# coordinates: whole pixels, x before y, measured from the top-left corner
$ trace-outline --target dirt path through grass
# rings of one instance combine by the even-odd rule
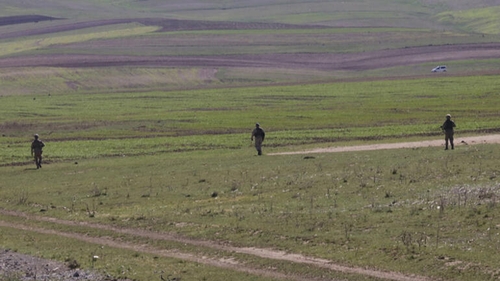
[[[104,224],[72,221],[32,215],[25,213],[0,209],[0,215],[23,218],[29,221],[46,222],[68,226],[76,226],[109,231],[119,234],[124,234],[156,241],[170,241],[220,251],[226,253],[225,257],[221,258],[198,256],[194,253],[188,253],[177,250],[164,250],[137,243],[117,241],[111,238],[96,237],[65,231],[55,230],[18,223],[13,223],[0,220],[0,227],[4,227],[64,237],[79,240],[84,242],[152,254],[164,257],[180,259],[188,261],[247,273],[255,275],[287,280],[319,280],[289,273],[285,273],[259,268],[237,261],[231,257],[231,253],[243,254],[264,259],[283,261],[311,266],[343,273],[362,275],[388,280],[403,281],[428,281],[432,279],[423,276],[407,275],[397,272],[388,272],[336,264],[328,260],[311,257],[269,249],[245,247],[237,247],[212,241],[191,239],[170,233],[156,232],[132,228],[120,228]],[[424,141],[337,147],[314,149],[303,151],[273,153],[268,155],[280,155],[303,154],[326,153],[356,151],[364,151],[386,149],[429,147],[443,146],[444,141],[440,139]],[[500,143],[500,134],[456,138],[456,146]]]
[[[438,140],[433,140],[414,142],[389,143],[352,146],[345,146],[322,148],[301,151],[297,151],[273,153],[269,153],[268,155],[283,155],[306,154],[329,153],[342,152],[365,151],[408,148],[431,147],[437,147],[441,146],[444,147],[444,140],[440,139]],[[487,144],[500,143],[500,134],[493,134],[495,135],[490,135],[466,137],[455,138],[455,146],[473,145],[480,144]]]
[[[328,260],[311,257],[269,249],[245,247],[237,247],[212,241],[191,239],[170,233],[163,233],[131,228],[119,228],[103,224],[71,221],[32,215],[25,213],[0,209],[0,214],[13,217],[21,217],[28,220],[42,222],[48,222],[61,225],[85,227],[92,229],[97,229],[149,239],[155,241],[163,240],[191,245],[228,253],[224,258],[207,257],[207,256],[200,257],[192,253],[188,253],[177,250],[163,250],[142,244],[118,241],[111,238],[96,237],[65,231],[58,231],[50,229],[25,225],[18,223],[12,223],[0,220],[0,227],[4,227],[64,237],[79,240],[84,242],[152,254],[164,257],[180,259],[188,261],[247,273],[255,275],[287,280],[318,280],[318,279],[254,267],[250,265],[239,262],[231,257],[231,253],[243,254],[264,259],[283,261],[311,266],[343,273],[362,275],[388,280],[403,281],[428,281],[432,279],[423,276],[407,275],[397,272],[388,272],[336,264]],[[443,146],[444,142],[442,139],[426,141],[348,146],[313,149],[304,151],[273,153],[268,155],[281,155],[327,153],[357,151],[365,151],[385,149],[393,149]],[[465,137],[456,138],[456,146],[500,143],[500,134]]]
[[[423,276],[407,275],[397,272],[388,272],[356,267],[352,267],[336,264],[328,260],[315,258],[268,249],[229,246],[212,241],[190,239],[173,234],[148,231],[139,229],[125,228],[119,228],[102,224],[78,222],[31,215],[25,213],[5,210],[0,210],[0,214],[8,216],[19,217],[34,221],[47,222],[70,226],[77,226],[110,231],[121,234],[125,234],[155,240],[160,240],[176,242],[213,249],[227,253],[227,258],[201,257],[197,256],[192,253],[187,253],[176,250],[166,250],[158,249],[142,244],[136,244],[128,242],[121,242],[110,238],[96,237],[81,234],[26,225],[19,223],[13,223],[0,220],[0,227],[5,227],[75,239],[89,243],[124,249],[156,255],[164,257],[180,259],[203,264],[247,273],[255,275],[288,280],[316,281],[320,279],[278,272],[254,267],[237,261],[230,257],[230,253],[236,253],[249,255],[260,258],[283,261],[316,267],[344,273],[362,275],[379,278],[384,280],[407,281],[428,281],[433,280]],[[333,281],[336,279],[328,279]]]

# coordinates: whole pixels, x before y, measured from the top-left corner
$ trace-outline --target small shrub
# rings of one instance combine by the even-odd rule
[[[80,268],[80,264],[74,259],[68,258],[69,259],[65,259],[67,260],[65,261],[69,269],[75,269]]]

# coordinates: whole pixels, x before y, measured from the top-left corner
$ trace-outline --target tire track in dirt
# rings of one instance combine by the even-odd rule
[[[104,246],[129,250],[170,258],[180,259],[201,264],[243,272],[251,274],[274,278],[290,280],[315,280],[311,279],[300,278],[272,271],[246,267],[236,263],[231,263],[230,261],[218,260],[202,257],[197,257],[191,254],[175,251],[161,250],[149,247],[145,245],[139,245],[117,241],[107,238],[98,238],[85,235],[64,232],[17,224],[5,222],[0,220],[0,227],[7,227],[27,231],[50,235],[54,235],[77,240],[89,243],[102,245]]]
[[[380,144],[376,144],[353,146],[345,146],[321,148],[302,151],[296,151],[273,153],[269,153],[266,155],[288,155],[307,154],[328,153],[343,152],[366,151],[380,150],[395,149],[412,148],[433,147],[444,146],[444,140],[432,140],[413,142],[390,143]],[[467,145],[488,144],[500,143],[500,134],[494,134],[496,135],[473,136],[471,137],[455,138],[455,146]]]
[[[154,240],[161,240],[181,243],[213,249],[230,253],[236,253],[249,255],[265,259],[269,259],[307,265],[343,273],[361,275],[379,278],[384,280],[405,281],[431,281],[428,277],[413,275],[406,275],[398,272],[380,271],[357,267],[351,267],[333,263],[329,260],[309,257],[297,254],[290,254],[285,252],[268,249],[245,247],[237,247],[219,244],[213,241],[191,239],[168,233],[162,233],[130,228],[119,228],[108,225],[64,220],[54,218],[42,217],[14,211],[0,209],[0,214],[7,216],[19,217],[40,222],[49,222],[62,225],[73,226],[78,226],[110,231]],[[51,235],[55,235],[110,247],[125,249],[172,258],[180,259],[207,265],[268,277],[286,280],[315,281],[319,278],[310,278],[293,274],[280,273],[275,271],[256,268],[237,262],[231,259],[217,259],[206,257],[198,257],[189,253],[183,253],[177,250],[171,251],[156,249],[149,246],[116,241],[110,238],[95,237],[79,234],[59,231],[13,223],[0,220],[0,227],[5,227]]]

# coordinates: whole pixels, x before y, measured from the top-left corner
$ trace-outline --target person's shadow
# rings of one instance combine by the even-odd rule
[[[36,168],[28,168],[24,169],[25,171],[34,170],[39,170]]]

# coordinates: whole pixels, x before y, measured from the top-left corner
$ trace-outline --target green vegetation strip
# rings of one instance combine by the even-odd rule
[[[486,34],[500,34],[500,23],[499,18],[500,10],[500,6],[495,6],[493,7],[481,8],[456,11],[450,11],[441,13],[436,16],[438,20],[444,23],[456,25],[461,26],[465,30],[472,32],[476,32]]]
[[[207,30],[185,31],[174,31],[164,32],[164,34],[173,35],[227,35],[231,34],[238,35],[249,35],[253,34],[268,35],[297,34],[325,34],[348,33],[373,33],[382,32],[380,33],[395,32],[399,33],[406,32],[429,32],[429,29],[413,28],[380,27],[371,28],[367,27],[360,28],[346,27],[344,28],[319,28],[297,29],[282,29],[278,30],[272,29],[267,30],[259,29],[235,30]]]
[[[354,141],[402,139],[410,137],[437,138],[441,133],[439,128],[446,114],[451,113],[457,124],[457,134],[467,134],[497,131],[500,126],[498,116],[499,100],[495,94],[500,88],[498,76],[476,76],[478,77],[443,78],[292,86],[139,93],[77,95],[73,94],[6,96],[1,97],[0,109],[2,120],[0,126],[3,136],[0,141],[4,148],[0,152],[0,165],[30,162],[29,143],[32,134],[37,133],[47,142],[46,157],[48,161],[71,161],[102,157],[145,155],[189,151],[218,150],[230,150],[239,151],[250,146],[249,134],[255,122],[260,122],[269,134],[265,144],[270,151],[288,149],[292,146],[305,145],[329,145]]]
[[[93,29],[87,30],[81,30],[76,33],[71,32],[71,34],[66,34],[46,36],[31,38],[20,40],[16,40],[12,42],[0,42],[0,57],[48,47],[53,45],[74,43],[107,38],[120,38],[134,36],[151,32],[158,30],[160,28],[153,26],[144,26],[136,24],[128,24],[124,25],[117,25],[114,29],[101,31]]]

